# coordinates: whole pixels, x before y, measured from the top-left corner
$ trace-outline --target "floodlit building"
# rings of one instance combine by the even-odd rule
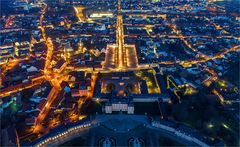
[[[13,57],[14,55],[14,49],[13,45],[6,45],[4,46],[0,46],[0,63],[5,61],[9,58]]]
[[[111,99],[110,102],[108,102],[105,106],[105,113],[110,114],[114,112],[124,112],[128,114],[134,114],[134,106],[133,102],[132,102],[127,99]]]
[[[14,49],[16,57],[17,56],[26,56],[30,51],[30,43],[27,41],[23,42],[16,42],[14,45]]]

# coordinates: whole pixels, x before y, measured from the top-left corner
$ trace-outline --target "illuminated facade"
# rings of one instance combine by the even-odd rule
[[[84,12],[83,12],[85,8],[85,7],[80,6],[76,6],[74,7],[73,7],[77,17],[80,22],[82,22],[86,20],[86,17],[84,16]]]
[[[18,56],[26,56],[30,51],[30,43],[27,41],[23,42],[19,42],[21,43],[17,42],[15,43],[14,46],[15,55]]]
[[[111,12],[99,12],[97,13],[92,13],[90,16],[90,18],[96,18],[109,17],[113,17],[113,13]]]
[[[110,114],[113,112],[117,112],[121,111],[123,112],[127,112],[127,114],[134,114],[134,107],[133,103],[123,103],[120,102],[116,103],[110,103],[106,104],[105,109],[105,113]]]
[[[0,46],[0,64],[7,60],[8,58],[13,57],[14,57],[14,49],[13,45],[8,45],[10,46],[5,45],[7,46]]]

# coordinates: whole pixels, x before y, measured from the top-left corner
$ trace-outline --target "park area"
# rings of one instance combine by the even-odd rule
[[[239,144],[239,123],[237,119],[232,115],[229,115],[229,112],[223,110],[216,97],[211,95],[207,95],[202,93],[198,93],[187,97],[183,99],[181,103],[174,104],[170,104],[172,117],[177,121],[196,129],[210,137],[210,139],[217,138],[224,141],[224,143],[228,146],[234,146],[235,144]]]
[[[142,71],[139,71],[135,73],[137,77],[138,77],[143,80],[145,80],[147,85],[149,95],[150,94],[160,94],[161,92],[161,91],[156,79],[155,72],[154,70],[146,70]]]

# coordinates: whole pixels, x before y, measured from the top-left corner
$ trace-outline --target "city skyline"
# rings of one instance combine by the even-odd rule
[[[8,146],[239,146],[239,50],[239,25],[240,17],[238,1],[216,0],[113,0],[50,0],[13,0],[1,2],[0,47],[0,82],[1,146]]]

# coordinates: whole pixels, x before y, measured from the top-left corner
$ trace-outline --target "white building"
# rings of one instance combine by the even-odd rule
[[[133,103],[129,103],[119,102],[117,103],[107,103],[105,107],[105,113],[111,114],[113,112],[117,112],[121,111],[123,112],[127,112],[127,114],[134,114],[134,107]]]

